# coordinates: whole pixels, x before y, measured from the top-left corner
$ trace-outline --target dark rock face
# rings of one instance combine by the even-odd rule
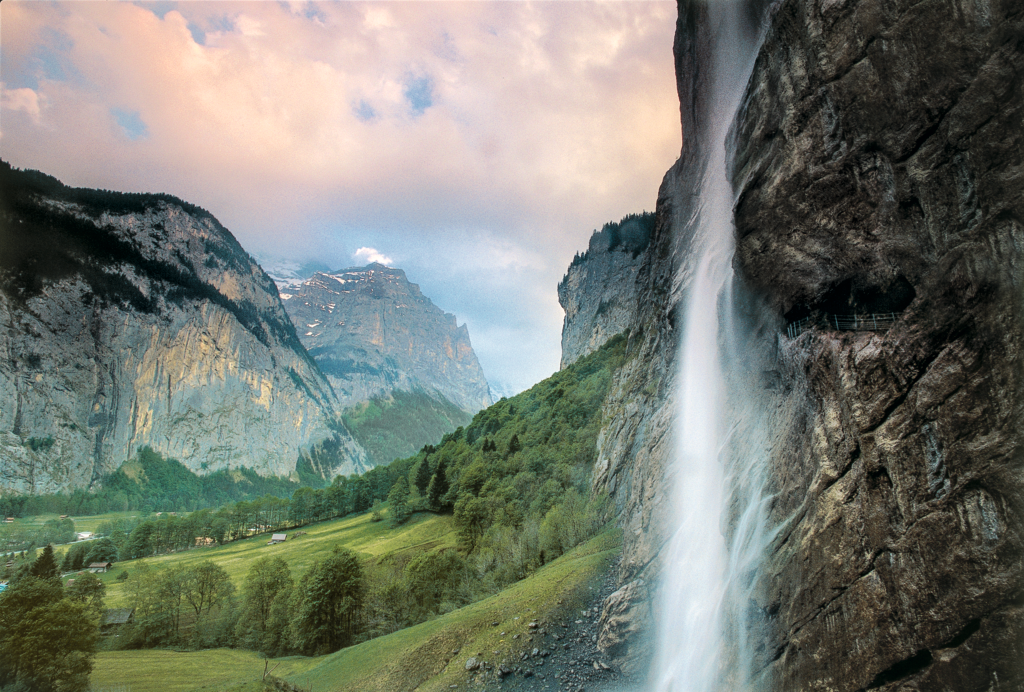
[[[772,615],[764,681],[768,689],[837,690],[1017,690],[1023,685],[1022,638],[1024,466],[1024,296],[1021,288],[1024,245],[1024,98],[1024,8],[1012,2],[820,3],[785,1],[775,10],[736,126],[737,270],[780,321],[797,311],[899,312],[896,324],[885,332],[838,332],[819,325],[793,339],[778,334],[772,401],[781,414],[772,433],[773,523],[782,527],[761,583],[761,606]]]
[[[409,282],[403,270],[376,264],[332,273],[317,272],[311,279],[282,290],[284,305],[297,328],[299,337],[328,378],[343,408],[377,397],[388,396],[395,390],[410,392],[420,390],[442,397],[468,413],[475,413],[491,403],[488,385],[471,344],[467,327],[457,325],[455,316],[444,312],[423,295],[417,285]]]
[[[1024,250],[1024,106],[1020,77],[1024,63],[1024,8],[1013,2],[900,2],[784,0],[772,6],[750,2],[750,16],[766,16],[769,27],[733,130],[737,281],[761,327],[752,337],[769,361],[753,396],[766,413],[772,500],[769,520],[778,533],[767,554],[753,607],[767,617],[767,642],[754,665],[763,690],[1018,690],[1024,688],[1023,560],[1024,302],[1021,261]],[[595,484],[615,497],[625,532],[620,584],[657,583],[660,550],[668,539],[665,482],[671,440],[678,310],[689,284],[689,229],[703,156],[700,136],[708,114],[706,5],[680,1],[675,50],[684,139],[682,157],[667,174],[660,191],[655,232],[640,264],[630,361],[617,378],[595,472]],[[650,655],[641,638],[627,633],[650,616],[625,587],[609,603],[602,641],[623,669],[641,669]],[[792,339],[785,325],[804,316],[892,312],[897,322],[887,331],[835,331],[817,319]]]
[[[322,470],[348,473],[365,468],[365,455],[333,418],[336,402],[327,383],[298,340],[271,281],[222,226],[207,212],[165,195],[135,195],[69,188],[40,173],[14,171],[2,162],[0,178],[0,489],[40,493],[89,487],[147,445],[199,473],[243,465],[264,474],[289,475],[301,455],[328,439],[337,454],[328,462],[338,467]]]

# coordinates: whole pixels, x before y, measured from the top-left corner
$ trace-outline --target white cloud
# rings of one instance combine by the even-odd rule
[[[26,112],[32,118],[34,122],[38,124],[40,115],[40,97],[37,92],[29,88],[7,89],[0,85],[0,92],[2,92],[2,108],[10,110],[18,110]]]
[[[370,247],[359,247],[351,256],[358,261],[368,263],[378,263],[389,266],[393,265],[394,261],[389,257],[381,253],[374,248]]]
[[[262,28],[262,24],[258,19],[244,15],[237,17],[236,26],[243,35],[249,37],[261,37],[266,35]]]

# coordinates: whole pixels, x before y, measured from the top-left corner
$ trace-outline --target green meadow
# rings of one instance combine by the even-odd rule
[[[478,656],[493,664],[514,661],[521,650],[533,646],[526,637],[530,620],[550,620],[589,602],[593,590],[618,552],[621,538],[618,530],[607,530],[495,595],[411,627],[319,657],[289,657],[268,661],[274,676],[311,690],[357,690],[364,692],[441,691],[456,685],[463,689],[470,675],[462,665],[469,656]],[[93,691],[176,692],[258,689],[266,661],[253,652],[226,648],[191,652],[160,650],[101,652],[97,656],[91,682]],[[450,539],[451,527],[443,525],[447,517],[416,517],[406,531],[380,530],[364,516],[322,524],[294,544],[294,558],[283,556],[290,564],[309,557],[347,536],[355,542],[347,545],[370,559],[403,550],[422,550]],[[244,565],[261,554],[254,538],[251,546],[229,556],[225,551],[237,546],[189,552],[198,554],[219,555],[234,561],[234,567],[225,566],[235,579],[246,571]],[[438,528],[445,531],[439,539],[432,531]],[[185,555],[160,559],[186,559]],[[525,635],[518,640],[511,639],[516,634]]]
[[[190,565],[211,559],[227,571],[237,590],[241,588],[246,574],[256,560],[269,556],[280,557],[286,561],[296,579],[304,573],[315,559],[327,553],[337,544],[351,549],[365,562],[387,556],[399,556],[405,553],[416,554],[438,547],[456,546],[455,528],[451,517],[422,513],[415,514],[398,528],[387,528],[387,521],[373,522],[369,513],[325,522],[285,531],[289,538],[283,543],[268,545],[271,533],[262,534],[220,546],[201,548],[148,558],[143,561],[156,568],[181,564]],[[116,579],[120,571],[130,568],[139,561],[118,562],[110,572],[101,576],[107,587],[106,603],[108,607],[122,607],[125,598],[123,584]]]

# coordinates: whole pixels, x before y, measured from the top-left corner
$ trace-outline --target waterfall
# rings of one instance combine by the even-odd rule
[[[658,607],[658,640],[652,679],[656,692],[708,692],[749,690],[754,645],[748,634],[757,627],[750,619],[749,590],[765,542],[761,470],[763,459],[758,432],[756,404],[743,386],[751,354],[740,335],[734,302],[732,260],[734,248],[733,193],[728,176],[728,132],[745,88],[758,42],[745,31],[742,2],[712,2],[707,8],[711,39],[709,108],[700,146],[702,166],[698,202],[689,223],[694,227],[680,354],[675,456],[670,467],[675,530],[666,551]]]

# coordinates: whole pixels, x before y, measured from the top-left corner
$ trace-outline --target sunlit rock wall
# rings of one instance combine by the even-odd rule
[[[409,282],[403,270],[375,263],[368,266],[330,273],[318,272],[310,279],[285,289],[282,298],[302,342],[330,381],[341,405],[345,408],[378,397],[389,397],[393,391],[421,391],[450,402],[472,415],[491,403],[489,387],[470,340],[468,326],[457,324],[455,315],[443,311],[421,292],[418,285]]]
[[[0,297],[0,488],[23,492],[47,492],[88,487],[147,445],[200,473],[231,467],[250,467],[262,474],[288,475],[294,471],[301,450],[336,436],[342,451],[336,470],[347,473],[364,467],[365,455],[331,416],[336,401],[325,379],[302,349],[281,306],[274,285],[213,217],[167,198],[135,196],[130,204],[117,204],[65,188],[51,179],[35,188],[9,169],[4,180],[6,198],[1,217],[5,254]]]

